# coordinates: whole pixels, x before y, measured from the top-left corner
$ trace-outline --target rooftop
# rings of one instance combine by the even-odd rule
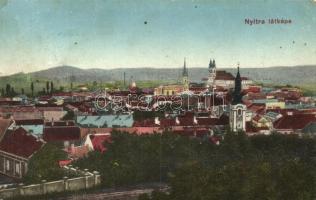
[[[285,115],[279,119],[274,123],[274,128],[279,129],[290,129],[297,130],[302,129],[307,125],[310,123],[315,122],[316,122],[316,118],[314,114],[294,114],[292,115]]]
[[[49,142],[52,141],[67,141],[80,140],[80,128],[75,126],[62,126],[58,127],[53,126],[53,127],[46,126],[44,129],[43,134],[43,138],[44,140]]]
[[[22,128],[19,128],[15,130],[8,130],[5,135],[3,139],[0,143],[0,150],[4,151],[8,153],[16,155],[21,157],[28,158],[41,148],[44,144],[44,142],[40,140],[37,139],[37,138],[30,134],[28,134],[26,130]]]

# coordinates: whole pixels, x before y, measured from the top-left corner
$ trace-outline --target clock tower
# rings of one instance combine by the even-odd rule
[[[247,108],[242,102],[242,96],[241,91],[242,87],[241,82],[242,81],[240,75],[239,69],[239,65],[238,63],[237,74],[235,80],[235,87],[233,95],[233,99],[230,110],[230,127],[233,132],[244,131],[246,131],[246,112]]]

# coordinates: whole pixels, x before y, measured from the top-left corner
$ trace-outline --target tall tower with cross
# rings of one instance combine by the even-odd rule
[[[235,86],[233,95],[233,99],[232,103],[230,107],[230,127],[233,132],[244,131],[246,131],[246,112],[247,108],[246,105],[243,104],[242,99],[242,86],[241,82],[242,82],[240,74],[239,64],[238,62],[237,73],[237,74],[235,78]]]

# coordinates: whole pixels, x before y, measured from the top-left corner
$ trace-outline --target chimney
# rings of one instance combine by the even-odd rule
[[[158,117],[155,117],[155,123],[156,125],[160,125],[160,121]]]
[[[194,124],[198,124],[198,120],[197,122],[196,116],[193,117],[193,122]]]
[[[177,116],[175,120],[177,125],[181,124],[180,123],[179,119],[178,118]]]

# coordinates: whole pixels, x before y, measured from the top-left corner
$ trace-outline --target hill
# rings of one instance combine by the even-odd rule
[[[182,68],[129,68],[107,69],[83,69],[67,66],[62,66],[31,73],[28,74],[32,77],[43,78],[53,80],[81,82],[102,81],[114,81],[123,80],[123,74],[126,73],[126,79],[127,81],[132,77],[135,81],[158,80],[164,80],[171,81],[178,80],[181,76]],[[305,66],[283,67],[255,68],[241,68],[241,74],[259,82],[275,84],[291,84],[312,83],[316,82],[315,78],[316,76],[316,65],[314,66]],[[189,68],[189,72],[190,80],[195,81],[200,81],[202,78],[207,76],[207,68],[195,67],[197,68]],[[235,74],[237,69],[227,68],[217,70],[226,70],[234,74]]]
[[[61,66],[30,73],[20,73],[8,76],[4,76],[0,77],[0,84],[5,88],[5,84],[9,83],[16,86],[16,88],[24,87],[28,88],[31,81],[39,83],[38,89],[40,90],[44,87],[47,80],[51,81],[53,80],[57,87],[64,85],[68,85],[72,82],[79,83],[90,83],[94,81],[101,82],[106,82],[123,81],[124,71],[126,74],[126,82],[128,83],[132,79],[136,81],[161,81],[174,82],[181,79],[182,68],[128,68],[106,69],[82,69],[70,66]],[[262,83],[277,85],[284,85],[288,84],[293,85],[306,85],[313,88],[316,87],[316,65],[311,66],[276,67],[262,68],[241,68],[241,75]],[[194,67],[189,69],[189,79],[195,82],[199,82],[202,78],[207,77],[207,67]],[[229,68],[217,69],[220,70],[226,70],[234,74],[236,73],[236,69]]]

